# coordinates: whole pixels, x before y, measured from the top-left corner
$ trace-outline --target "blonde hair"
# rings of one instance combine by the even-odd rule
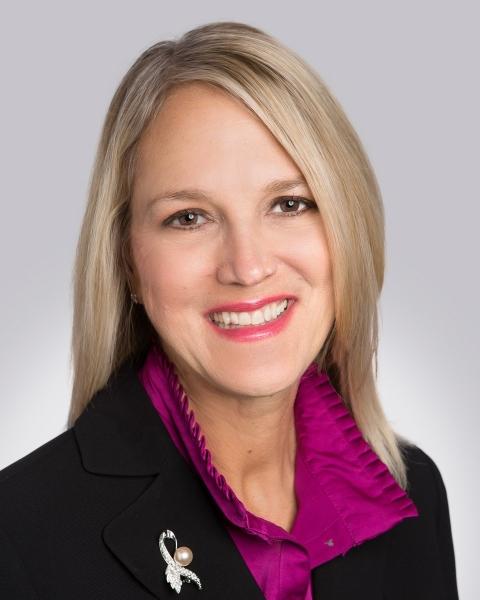
[[[143,52],[124,76],[114,95],[106,116],[94,164],[86,210],[78,243],[74,273],[74,312],[72,338],[73,387],[67,425],[72,426],[95,392],[103,387],[114,370],[125,360],[143,351],[156,335],[141,304],[131,304],[132,267],[129,242],[130,202],[137,146],[142,133],[159,112],[166,97],[177,86],[196,81],[219,87],[239,99],[260,119],[289,154],[303,174],[322,214],[332,263],[335,305],[335,322],[316,360],[320,367],[325,368],[364,437],[403,489],[408,487],[402,445],[412,443],[392,430],[383,412],[376,388],[378,332],[377,304],[384,279],[384,213],[380,191],[370,163],[357,135],[338,102],[315,71],[292,51],[261,30],[240,22],[214,22],[192,29],[177,40],[160,41]]]

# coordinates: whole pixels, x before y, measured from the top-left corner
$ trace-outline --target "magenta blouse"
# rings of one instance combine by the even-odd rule
[[[139,378],[178,450],[201,477],[213,499],[225,517],[225,526],[267,600],[312,600],[311,569],[388,530],[405,518],[419,516],[416,506],[394,479],[384,464],[366,442],[340,396],[332,385],[326,372],[320,372],[313,361],[301,377],[294,407],[297,447],[295,463],[295,490],[297,501],[297,513],[291,532],[248,511],[213,464],[202,433],[172,364],[162,349],[153,344],[139,373]]]

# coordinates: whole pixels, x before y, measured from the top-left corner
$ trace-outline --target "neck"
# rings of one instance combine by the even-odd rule
[[[211,453],[213,463],[248,510],[257,515],[272,521],[289,531],[296,513],[296,503],[294,485],[296,442],[294,412],[293,408],[296,395],[296,386],[271,396],[259,398],[234,398],[210,393],[202,395],[200,390],[186,390],[189,398],[189,404],[205,438],[207,447]]]

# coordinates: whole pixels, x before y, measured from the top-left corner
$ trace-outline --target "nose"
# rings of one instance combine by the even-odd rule
[[[217,280],[223,284],[237,284],[247,286],[252,286],[259,283],[276,272],[276,262],[274,250],[267,239],[262,238],[261,233],[255,229],[246,229],[229,231],[223,245],[221,259],[217,271]]]

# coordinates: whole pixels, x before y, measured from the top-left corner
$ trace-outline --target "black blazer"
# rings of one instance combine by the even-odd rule
[[[264,597],[223,524],[223,517],[200,478],[179,454],[135,373],[139,363],[129,360],[111,377],[106,387],[95,395],[74,426],[12,464],[0,471],[0,599],[7,600],[145,600],[156,598],[259,600]],[[314,598],[324,600],[454,600],[458,598],[453,547],[446,491],[440,474],[432,459],[416,446],[408,451],[410,487],[408,492],[421,516],[406,519],[384,533],[313,569],[312,580]],[[179,596],[166,581],[164,561],[158,549],[158,535],[168,528],[176,534],[179,545],[188,545],[195,554],[190,569],[198,575],[202,584],[201,590],[193,583],[184,582]]]

